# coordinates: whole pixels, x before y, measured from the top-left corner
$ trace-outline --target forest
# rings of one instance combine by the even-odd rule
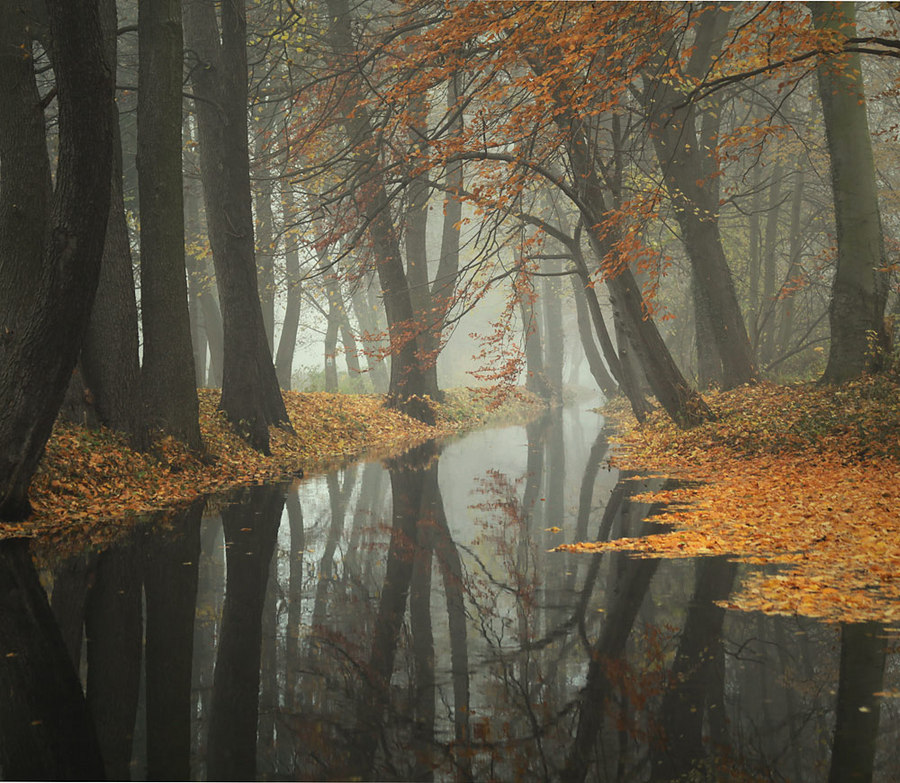
[[[0,622],[0,643],[10,648],[0,682],[18,697],[0,709],[0,775],[16,777],[95,774],[222,778],[641,779],[893,779],[885,735],[900,726],[892,687],[900,557],[900,390],[897,190],[900,186],[900,9],[893,3],[498,2],[417,0],[0,0],[0,575],[0,617],[31,619]],[[754,665],[780,671],[774,702],[753,694]],[[76,728],[61,731],[50,702],[68,704]],[[716,708],[731,715],[728,730],[715,728]],[[435,603],[447,628],[431,633]],[[502,421],[505,435],[472,430]],[[838,695],[830,708],[816,675]],[[475,681],[499,700],[481,704]],[[32,690],[47,667],[60,674]]]
[[[657,405],[679,426],[692,427],[714,416],[698,390],[734,388],[763,380],[844,383],[889,365],[897,302],[891,263],[897,43],[892,9],[848,4],[536,4],[344,3],[319,4],[103,3],[89,12],[11,2],[4,7],[1,233],[4,334],[2,372],[2,516],[12,521],[28,513],[27,489],[64,399],[68,415],[124,433],[139,448],[163,434],[200,451],[197,387],[221,388],[218,408],[254,449],[268,452],[270,426],[291,429],[281,392],[297,382],[299,346],[316,343],[323,389],[352,388],[386,394],[391,405],[432,424],[443,377],[467,377],[501,389],[521,382],[547,401],[562,399],[564,371],[576,379],[586,358],[591,382],[607,398],[624,394],[639,422]]]

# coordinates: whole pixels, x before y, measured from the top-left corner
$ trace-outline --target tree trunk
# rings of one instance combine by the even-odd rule
[[[573,275],[571,279],[576,308],[576,316],[582,347],[592,375],[605,396],[610,399],[617,393],[616,381],[609,375],[594,341],[585,294],[586,289],[581,285],[579,277]]]
[[[526,389],[548,402],[553,398],[553,390],[547,379],[543,360],[544,352],[539,320],[536,316],[533,300],[519,300],[520,312],[525,343],[526,373]]]
[[[0,374],[0,519],[18,520],[30,514],[27,492],[81,349],[99,278],[109,205],[113,135],[111,110],[113,79],[106,61],[97,2],[78,4],[49,0],[48,6],[59,107],[59,154],[55,192],[49,197],[50,170],[44,138],[42,110],[34,79],[31,46],[23,15],[6,3],[0,9],[0,163],[3,173],[0,204]]]
[[[138,318],[130,243],[125,214],[122,173],[122,153],[118,111],[114,102],[111,108],[114,139],[113,146],[110,209],[98,287],[81,355],[81,367],[84,383],[89,391],[99,423],[127,435],[132,445],[139,449],[146,445],[146,431],[143,425],[143,407],[139,353]],[[116,10],[114,0],[101,0],[101,10],[107,59],[111,64],[116,62]]]
[[[274,350],[275,277],[275,238],[273,232],[274,221],[272,206],[272,182],[268,169],[264,168],[260,172],[254,189],[256,209],[256,238],[257,274],[264,329],[271,351]],[[263,144],[264,136],[259,132],[259,142],[258,155],[264,154]]]
[[[871,337],[882,335],[887,286],[883,240],[874,165],[859,54],[846,54],[821,61],[816,68],[831,166],[837,240],[837,262],[829,310],[831,337],[828,360],[823,381],[830,383],[844,382],[880,366],[879,358],[873,351]],[[855,9],[852,3],[810,3],[813,23],[817,30],[838,32],[843,36],[855,36]]]
[[[434,336],[441,326],[433,307],[428,275],[428,259],[427,226],[430,189],[423,175],[412,177],[407,191],[408,199],[405,230],[406,268],[412,306],[415,313],[418,350],[423,372],[424,392],[434,399],[440,394],[437,384],[437,354],[439,350],[439,339]],[[410,132],[410,157],[414,161],[424,153],[424,143],[420,140],[427,135],[427,110],[424,92],[412,97],[410,113],[415,123],[420,126],[419,133]]]
[[[276,374],[280,387],[285,390],[291,390],[293,361],[298,332],[302,289],[297,241],[295,237],[286,234],[284,253],[285,257],[286,285],[287,289],[285,313],[275,359]],[[283,212],[286,224],[294,214],[293,192],[289,183],[285,184],[283,191]]]
[[[783,175],[783,168],[779,162],[774,165],[768,196],[769,210],[767,214],[763,258],[763,303],[758,354],[762,365],[769,364],[773,360],[777,305],[775,285],[776,275],[776,253],[778,225],[781,208],[781,187]]]
[[[362,288],[363,281],[358,281],[351,290],[351,303],[361,330],[361,337],[367,361],[368,370],[372,377],[373,387],[376,392],[386,394],[389,386],[389,378],[382,353],[380,341],[377,337],[380,330],[376,315],[376,311],[370,303],[370,298]]]
[[[542,309],[544,329],[544,365],[547,379],[557,404],[561,404],[563,395],[563,367],[565,355],[565,347],[562,320],[562,308],[559,289],[560,277],[545,277],[542,281]],[[560,271],[559,262],[552,262],[549,267],[552,272]]]
[[[434,423],[434,413],[430,405],[419,398],[426,393],[424,373],[417,354],[417,342],[415,338],[415,316],[406,274],[403,267],[398,234],[390,213],[389,198],[384,180],[379,171],[377,144],[378,140],[369,111],[364,101],[358,99],[363,91],[356,80],[351,76],[345,114],[340,120],[348,142],[358,145],[354,151],[366,178],[358,183],[357,192],[363,206],[384,301],[392,357],[389,396],[392,404],[427,423]],[[354,52],[351,30],[351,13],[347,0],[328,0],[327,5],[331,20],[328,35],[333,52],[339,59],[349,58]]]
[[[239,0],[222,5],[221,40],[213,2],[201,0],[185,4],[185,27],[188,45],[202,63],[192,71],[200,144],[201,176],[203,181],[207,218],[223,320],[224,346],[223,386],[220,407],[235,428],[257,450],[269,454],[268,425],[290,427],[273,364],[264,325],[257,284],[246,119],[248,100],[246,48],[246,16],[244,4]]]
[[[686,103],[672,80],[654,79],[649,81],[641,97],[648,116],[650,133],[669,196],[673,204],[684,244],[696,277],[697,289],[713,327],[712,333],[722,364],[724,389],[754,381],[757,374],[752,350],[725,255],[718,224],[718,191],[710,185],[716,171],[714,149],[704,148],[697,132],[697,109],[693,102]],[[705,72],[720,44],[718,28],[727,17],[727,12],[712,8],[702,16],[697,27],[697,40],[688,71]],[[664,52],[649,64],[654,73],[665,72],[667,63]],[[670,49],[676,45],[672,36]]]
[[[794,315],[795,285],[793,281],[799,271],[803,237],[801,224],[804,187],[804,171],[801,167],[795,173],[795,180],[792,197],[789,254],[789,266],[786,278],[787,289],[782,296],[782,303],[781,318],[779,325],[777,344],[779,350],[782,354],[787,352],[793,331]]]
[[[139,186],[141,197],[141,302],[143,345],[142,378],[148,425],[182,441],[195,451],[201,448],[198,402],[195,383],[185,271],[182,160],[182,75],[183,51],[180,3],[176,0],[139,3],[138,151],[137,158]]]
[[[692,426],[709,418],[711,414],[702,397],[692,390],[676,365],[653,320],[644,313],[642,295],[630,270],[626,268],[614,276],[607,275],[606,280],[614,310],[620,319],[629,343],[637,355],[654,395],[672,419],[680,426]],[[568,146],[568,152],[576,181],[582,196],[584,224],[589,227],[589,239],[599,261],[608,256],[610,239],[603,231],[603,216],[606,211],[603,192],[595,172],[590,166],[583,138],[569,125],[571,136]],[[631,400],[636,416],[640,419],[644,411],[640,403],[640,391],[629,384],[622,389]]]

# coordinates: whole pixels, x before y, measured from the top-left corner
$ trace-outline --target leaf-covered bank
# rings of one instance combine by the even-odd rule
[[[674,524],[673,531],[641,539],[622,539],[607,543],[584,543],[565,548],[580,550],[626,549],[661,557],[731,554],[743,562],[781,566],[750,569],[730,607],[774,613],[796,613],[838,621],[900,621],[900,384],[895,377],[872,376],[841,386],[781,386],[765,383],[705,396],[718,419],[690,430],[679,430],[657,412],[641,427],[618,402],[607,411],[619,430],[616,463],[619,467],[692,479],[687,487],[650,497],[671,504],[657,520]]]
[[[392,454],[427,439],[446,436],[493,421],[534,415],[541,407],[525,392],[492,410],[488,400],[469,390],[450,390],[445,404],[435,405],[439,422],[431,427],[386,406],[382,396],[284,392],[284,398],[295,434],[272,428],[272,456],[263,456],[240,439],[217,410],[218,390],[200,389],[200,419],[206,454],[196,455],[171,438],[156,440],[147,452],[134,452],[120,435],[104,429],[94,430],[58,421],[30,491],[34,514],[25,523],[0,525],[0,537],[43,535],[62,528],[80,527],[87,536],[108,537],[110,531],[100,532],[99,522],[127,526],[129,518],[189,502],[200,495],[242,485],[323,471],[355,458]]]

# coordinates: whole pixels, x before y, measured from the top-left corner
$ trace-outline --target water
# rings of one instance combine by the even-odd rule
[[[16,544],[0,548],[0,641],[9,652],[0,667],[0,687],[12,696],[0,705],[1,762],[6,778],[92,776],[101,762],[112,778],[379,780],[792,780],[900,779],[897,699],[872,695],[898,691],[897,657],[878,625],[826,626],[804,618],[726,612],[715,605],[737,588],[745,568],[722,558],[662,561],[614,553],[583,555],[547,551],[559,543],[657,532],[652,509],[631,496],[665,484],[665,479],[629,480],[610,467],[601,418],[586,411],[566,410],[527,426],[479,431],[439,448],[429,444],[393,461],[362,464],[284,486],[257,486],[204,502],[135,533],[111,550],[60,560],[38,546],[38,562],[55,614],[48,612],[26,549]],[[88,696],[86,711],[70,657]]]

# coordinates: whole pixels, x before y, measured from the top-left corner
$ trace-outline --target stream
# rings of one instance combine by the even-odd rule
[[[112,548],[59,559],[49,548],[15,541],[0,544],[0,691],[0,766],[4,779],[108,776],[112,779],[517,781],[774,780],[900,780],[898,660],[888,630],[876,624],[828,625],[806,618],[726,611],[720,607],[751,567],[720,557],[674,560],[640,559],[621,553],[587,554],[550,552],[557,544],[660,532],[652,507],[633,496],[666,486],[665,478],[636,479],[611,468],[602,416],[573,406],[528,424],[481,430],[444,444],[425,444],[395,459],[362,463],[288,484],[254,486],[204,501],[136,529]]]

